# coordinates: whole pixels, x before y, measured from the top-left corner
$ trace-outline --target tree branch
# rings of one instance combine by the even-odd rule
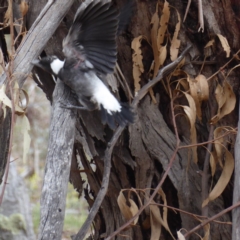
[[[38,17],[30,29],[22,43],[17,50],[15,57],[14,55],[13,70],[12,77],[16,78],[18,82],[20,87],[22,86],[26,78],[32,70],[33,65],[31,64],[32,60],[37,58],[40,54],[44,48],[44,47],[57,28],[61,21],[64,16],[71,6],[75,0],[66,1],[62,0],[54,1],[56,0],[50,0],[43,9]],[[6,74],[3,74],[0,78],[0,85],[6,81]]]
[[[51,118],[50,135],[48,145],[48,150],[45,169],[45,173],[41,199],[41,215],[38,240],[61,239],[65,212],[65,207],[69,176],[75,136],[75,127],[76,113],[68,109],[61,108],[61,102],[67,101],[71,96],[71,92],[67,86],[58,79],[53,95],[52,117]]]

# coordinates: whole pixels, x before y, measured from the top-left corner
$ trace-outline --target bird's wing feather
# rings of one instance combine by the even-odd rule
[[[116,37],[118,26],[118,11],[109,1],[96,0],[92,1],[86,1],[83,6],[81,5],[77,12],[72,26],[67,36],[64,40],[63,45],[64,50],[63,51],[66,57],[66,58],[74,56],[74,57],[89,61],[92,63],[96,70],[104,74],[112,72],[114,68],[116,61],[117,50],[116,41]]]

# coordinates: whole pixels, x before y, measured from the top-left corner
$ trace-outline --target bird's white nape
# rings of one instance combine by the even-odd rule
[[[63,66],[64,65],[64,61],[59,60],[61,59],[55,58],[57,59],[54,59],[50,65],[53,72],[53,73],[57,75]]]

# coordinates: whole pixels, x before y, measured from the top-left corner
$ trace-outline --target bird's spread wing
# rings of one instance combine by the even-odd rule
[[[63,42],[63,51],[66,57],[66,58],[73,57],[82,60],[88,60],[94,67],[98,71],[104,74],[112,72],[114,68],[116,61],[117,50],[116,45],[116,37],[118,26],[119,17],[118,16],[118,10],[107,0],[97,0],[91,1],[87,0],[80,6],[77,12],[72,26],[67,36]]]

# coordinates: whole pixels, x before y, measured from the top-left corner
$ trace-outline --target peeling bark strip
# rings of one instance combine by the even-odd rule
[[[71,93],[68,87],[63,84],[59,79],[54,90],[53,98],[52,115],[51,120],[50,133],[46,163],[44,180],[41,199],[41,216],[38,239],[44,240],[61,239],[65,212],[66,197],[67,193],[69,176],[75,135],[75,112],[61,107],[61,102],[66,102],[69,98]]]

